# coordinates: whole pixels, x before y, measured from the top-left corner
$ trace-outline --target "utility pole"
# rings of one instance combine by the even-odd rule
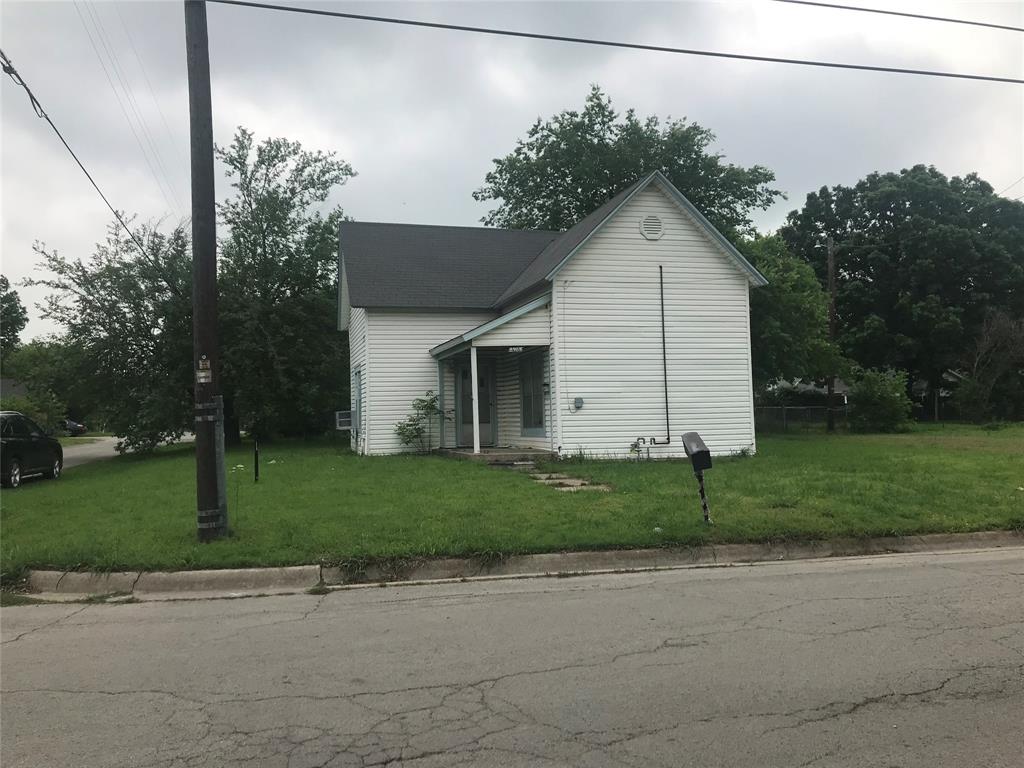
[[[836,335],[836,294],[835,261],[834,253],[835,249],[833,236],[828,236],[827,241],[827,273],[829,297],[828,310],[828,326],[830,343],[834,346]],[[834,369],[829,372],[827,383],[827,433],[835,433],[834,399],[835,381],[835,374]]]
[[[185,0],[184,5],[190,120],[193,273],[193,343],[195,378],[195,430],[197,532],[199,541],[209,541],[227,535],[228,529],[225,478],[223,417],[223,401],[220,391],[217,328],[216,214],[215,209],[213,135],[206,4],[205,0]]]

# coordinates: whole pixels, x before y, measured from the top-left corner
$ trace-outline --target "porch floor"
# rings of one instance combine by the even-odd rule
[[[549,459],[555,456],[553,452],[548,450],[529,448],[503,447],[482,447],[480,454],[475,454],[470,446],[459,448],[447,448],[439,449],[439,454],[453,458],[477,461],[493,464],[510,464],[520,462],[530,462],[543,459]]]

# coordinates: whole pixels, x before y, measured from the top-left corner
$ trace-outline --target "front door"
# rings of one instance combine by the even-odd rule
[[[480,446],[490,446],[494,444],[495,424],[495,373],[493,365],[488,361],[478,358],[478,402],[480,429]],[[459,405],[457,418],[458,442],[459,446],[473,446],[473,434],[471,369],[468,363],[459,366],[456,382],[457,390],[456,396]]]

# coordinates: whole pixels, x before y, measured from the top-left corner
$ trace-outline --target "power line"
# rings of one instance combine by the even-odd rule
[[[129,105],[134,113],[136,121],[149,148],[163,181],[169,192],[179,213],[183,211],[180,201],[171,183],[160,151],[142,115],[141,108],[134,94],[134,90],[125,70],[121,64],[117,49],[107,32],[98,8],[87,0],[83,2],[91,14],[98,33],[126,97]]]
[[[1024,79],[939,71],[913,69],[763,56],[652,45],[490,28],[422,21],[402,18],[374,16],[300,7],[259,3],[246,0],[207,0],[207,2],[269,10],[274,10],[313,15],[409,26],[501,36],[544,40],[658,52],[732,59],[843,69],[892,73],[1019,84],[1024,84]]]
[[[997,195],[1001,195],[1007,191],[1020,182],[1024,180],[1024,176],[1022,176],[1016,180],[997,193]]]
[[[29,101],[38,116],[47,122],[75,161],[99,196],[124,228],[143,256],[149,258],[145,251],[145,247],[118,211],[105,196],[96,181],[78,158],[68,141],[50,119],[36,95],[14,68],[13,63],[0,48],[0,59],[3,63],[3,71],[16,84],[24,88],[29,97]]]
[[[93,34],[76,0],[73,4],[98,61],[125,120],[128,124],[145,162],[168,208],[174,207],[144,146],[138,132],[128,112],[121,94],[118,90],[106,62],[102,56]]]
[[[176,142],[163,110],[156,95],[143,60],[136,46],[132,35],[118,4],[114,2],[114,6],[127,39],[137,60],[152,101],[158,112],[170,144],[183,168],[187,168],[189,163]]]
[[[830,9],[863,12],[896,16],[933,21],[978,26],[1011,31],[1024,32],[1024,28],[1019,27],[972,20],[927,15],[880,9],[820,2],[809,0],[773,0],[777,2],[818,7]]]

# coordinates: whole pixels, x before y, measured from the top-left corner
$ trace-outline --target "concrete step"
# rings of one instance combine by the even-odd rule
[[[588,491],[603,492],[609,492],[612,490],[610,486],[602,484],[593,484],[587,483],[579,486],[556,486],[555,490],[566,492]]]
[[[588,481],[577,478],[566,477],[562,478],[544,479],[535,481],[541,484],[560,488],[569,487],[579,487],[587,485]]]

